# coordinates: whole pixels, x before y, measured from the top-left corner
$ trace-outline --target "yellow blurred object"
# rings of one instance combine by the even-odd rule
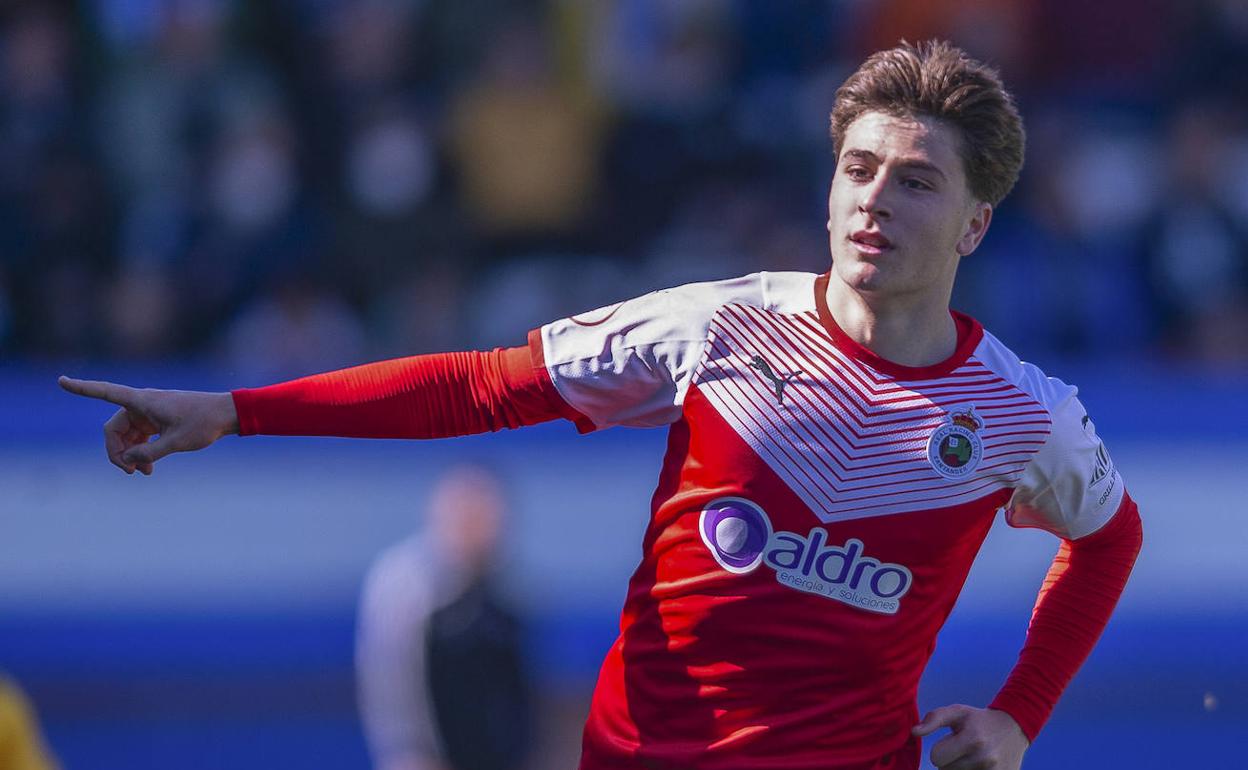
[[[0,676],[0,770],[55,770],[58,766],[44,744],[33,709],[27,698],[17,685],[6,677]]]
[[[597,106],[577,85],[575,76],[561,78],[552,59],[556,54],[545,28],[519,21],[500,32],[476,78],[452,104],[450,123],[452,155],[462,187],[463,204],[480,226],[493,235],[518,235],[565,232],[576,227],[597,192],[601,134]]]
[[[592,114],[552,86],[498,87],[490,84],[467,91],[457,104],[453,121],[455,154],[464,189],[466,206],[475,214],[479,223],[491,231],[513,232],[556,231],[572,225],[582,214],[596,189],[596,134]]]

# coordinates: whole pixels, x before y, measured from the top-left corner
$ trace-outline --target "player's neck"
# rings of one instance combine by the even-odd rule
[[[947,296],[933,296],[894,298],[873,297],[857,292],[834,279],[829,282],[826,296],[828,309],[836,323],[849,338],[886,360],[905,366],[919,367],[933,365],[945,360],[954,353],[957,345],[957,328],[950,314]]]

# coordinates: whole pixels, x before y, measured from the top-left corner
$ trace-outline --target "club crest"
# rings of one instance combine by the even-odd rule
[[[970,406],[964,411],[953,411],[947,415],[948,421],[933,432],[929,440],[927,450],[929,462],[938,474],[949,479],[961,479],[972,473],[979,464],[983,455],[983,444],[978,432],[984,425],[974,413],[974,407]]]

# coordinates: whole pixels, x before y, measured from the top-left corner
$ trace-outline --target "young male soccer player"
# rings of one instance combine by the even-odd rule
[[[1123,588],[1141,543],[1139,515],[1072,387],[1024,363],[972,319],[948,308],[958,261],[974,251],[1022,165],[1023,132],[1015,106],[994,72],[945,43],[928,43],[875,53],[837,91],[831,133],[837,160],[827,203],[831,267],[827,274],[765,273],[659,292],[535,329],[526,348],[403,358],[225,395],[136,389],[64,379],[66,389],[122,405],[104,428],[109,459],[128,472],[151,473],[154,461],[172,452],[203,448],[227,433],[432,438],[514,427],[564,417],[586,432],[615,425],[672,426],[639,565],[631,580],[618,637],[602,667],[584,734],[582,770],[917,768],[921,736],[949,727],[930,755],[940,769],[1017,768],[1063,690],[1098,638]],[[989,707],[945,706],[917,719],[917,682],[998,508],[1011,524],[1053,531],[1062,543],[1041,591],[1018,663]]]

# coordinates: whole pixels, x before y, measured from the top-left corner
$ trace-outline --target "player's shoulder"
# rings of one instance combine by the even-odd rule
[[[818,276],[812,273],[795,271],[758,272],[758,279],[763,288],[764,308],[783,313],[794,313],[814,311],[816,302],[815,287]]]
[[[796,271],[761,271],[733,278],[690,283],[659,291],[650,296],[663,299],[688,310],[712,311],[728,304],[744,304],[780,312],[800,312],[814,309],[814,286],[817,275]]]
[[[1037,365],[1023,360],[997,337],[985,329],[981,340],[974,353],[976,359],[1002,379],[1025,393],[1052,413],[1077,397],[1078,390],[1076,386],[1048,374]]]
[[[612,337],[626,340],[626,346],[648,345],[653,343],[697,342],[705,339],[710,321],[721,308],[732,305],[749,305],[772,311],[791,313],[814,309],[814,274],[793,272],[758,272],[734,278],[689,283],[656,291],[547,324],[542,331],[548,363],[583,358],[583,354],[601,350],[601,337]]]

